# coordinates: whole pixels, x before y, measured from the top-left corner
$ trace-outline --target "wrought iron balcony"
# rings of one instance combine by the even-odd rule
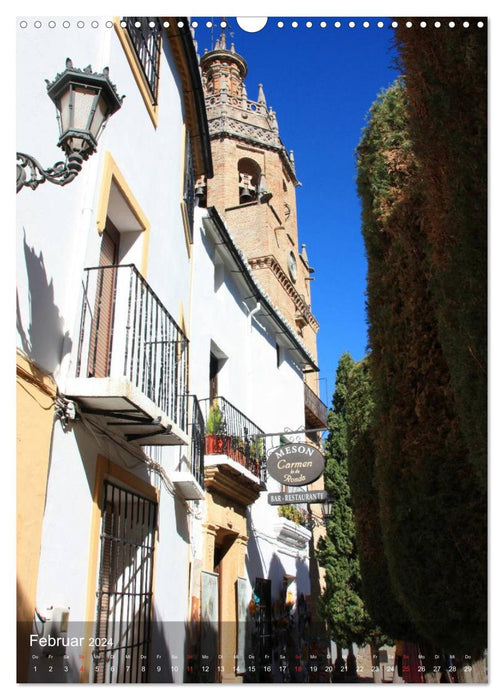
[[[76,379],[68,383],[65,393],[78,399],[85,411],[107,417],[109,426],[120,432],[129,440],[134,440],[141,444],[189,444],[188,429],[187,357],[188,353],[188,340],[155,293],[133,264],[87,268],[84,272],[80,332],[76,368]]]
[[[200,404],[195,396],[192,396],[193,404],[192,410],[191,439],[191,468],[193,476],[201,487],[204,488],[204,460],[205,438],[205,422]]]
[[[189,413],[190,417],[189,430],[191,445],[189,456],[189,462],[182,460],[179,467],[176,471],[170,473],[170,478],[175,489],[184,500],[204,500],[205,496],[204,469],[205,425],[203,417],[196,395],[189,395]]]
[[[265,449],[264,432],[244,414],[223,397],[217,397],[213,399],[208,398],[200,401],[205,423],[205,455],[225,455],[240,464],[257,477],[265,482]]]
[[[325,429],[327,428],[327,407],[320,399],[314,391],[305,383],[304,386],[305,408],[305,419],[306,427]]]

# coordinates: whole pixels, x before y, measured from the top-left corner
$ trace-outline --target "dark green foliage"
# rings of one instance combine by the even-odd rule
[[[433,246],[434,226],[429,217],[432,210],[430,199],[437,186],[419,158],[410,126],[408,95],[401,80],[381,96],[371,110],[370,120],[358,150],[358,187],[362,202],[363,231],[368,259],[368,303],[370,366],[374,397],[373,432],[363,435],[352,459],[358,460],[359,451],[374,452],[374,488],[368,507],[379,510],[382,542],[376,540],[371,550],[377,553],[382,543],[393,592],[416,631],[435,645],[453,651],[486,646],[486,495],[481,458],[481,435],[463,429],[468,417],[461,416],[459,387],[476,375],[461,363],[456,383],[453,378],[454,355],[445,354],[446,335],[455,330],[440,299],[452,286],[453,266],[464,260],[467,278],[473,265],[479,268],[482,260],[458,249],[456,242],[458,232],[451,226],[449,237],[453,245]],[[351,471],[357,493],[363,494],[356,468]],[[372,563],[365,557],[364,575],[371,575]],[[484,347],[480,325],[474,333],[479,339],[478,349]],[[445,251],[441,265],[435,256],[441,247]],[[458,173],[454,169],[449,175],[456,181]]]
[[[392,639],[400,639],[414,642],[419,640],[419,634],[412,626],[405,611],[398,602],[393,591],[390,579],[381,530],[378,497],[375,470],[375,447],[372,422],[374,408],[369,370],[369,362],[367,358],[355,365],[349,377],[347,408],[348,454],[348,466],[350,490],[356,529],[356,536],[362,580],[362,592],[366,607],[375,624]]]
[[[423,232],[427,240],[428,267],[426,271],[433,300],[438,329],[438,336],[449,372],[457,416],[471,463],[484,489],[487,477],[487,51],[486,28],[479,28],[473,20],[469,29],[452,30],[444,21],[438,32],[411,32],[400,23],[396,37],[405,77],[409,131],[421,172],[424,193]]]
[[[347,459],[348,446],[346,405],[348,380],[354,363],[350,355],[344,354],[341,358],[337,369],[336,386],[333,398],[333,407],[328,416],[330,433],[326,443],[327,460],[325,474],[325,485],[329,494],[334,500],[331,518],[327,528],[327,536],[319,541],[317,555],[319,562],[325,569],[325,577],[326,589],[320,601],[322,615],[328,622],[332,637],[339,646],[349,647],[352,642],[362,644],[376,638],[377,631],[365,609],[361,593],[361,579],[356,544],[354,520],[351,506],[348,480]]]

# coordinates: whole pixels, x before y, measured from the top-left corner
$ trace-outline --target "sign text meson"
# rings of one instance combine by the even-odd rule
[[[269,474],[277,481],[282,484],[293,486],[300,486],[312,483],[318,479],[324,470],[325,464],[325,459],[322,453],[312,445],[304,443],[292,443],[280,446],[272,451],[267,458],[267,469]]]

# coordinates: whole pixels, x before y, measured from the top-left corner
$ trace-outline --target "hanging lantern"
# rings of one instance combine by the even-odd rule
[[[60,137],[57,145],[65,152],[66,162],[59,162],[50,168],[44,168],[33,156],[23,153],[17,152],[16,183],[17,193],[25,186],[34,190],[42,183],[47,181],[64,186],[73,181],[81,170],[83,162],[96,151],[98,140],[109,117],[121,108],[123,97],[119,97],[115,87],[109,78],[109,68],[104,68],[102,73],[93,73],[90,65],[82,70],[74,68],[71,60],[67,57],[65,70],[56,76],[52,82],[46,81],[48,95],[56,107]]]

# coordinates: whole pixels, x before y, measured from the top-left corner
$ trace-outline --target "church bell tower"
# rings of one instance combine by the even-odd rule
[[[206,183],[199,182],[201,190],[206,189],[206,205],[215,207],[223,219],[235,242],[242,251],[252,269],[255,278],[280,313],[295,331],[315,361],[317,357],[316,336],[319,325],[311,310],[310,286],[313,270],[310,266],[305,245],[299,246],[296,207],[296,187],[300,184],[296,175],[293,152],[288,153],[281,140],[275,112],[267,103],[262,84],[258,85],[258,93],[255,101],[248,98],[245,83],[247,64],[244,58],[237,53],[233,44],[228,48],[223,33],[213,49],[202,56],[201,65],[212,151],[214,177]],[[312,374],[306,376],[307,382],[318,395],[317,377]]]

